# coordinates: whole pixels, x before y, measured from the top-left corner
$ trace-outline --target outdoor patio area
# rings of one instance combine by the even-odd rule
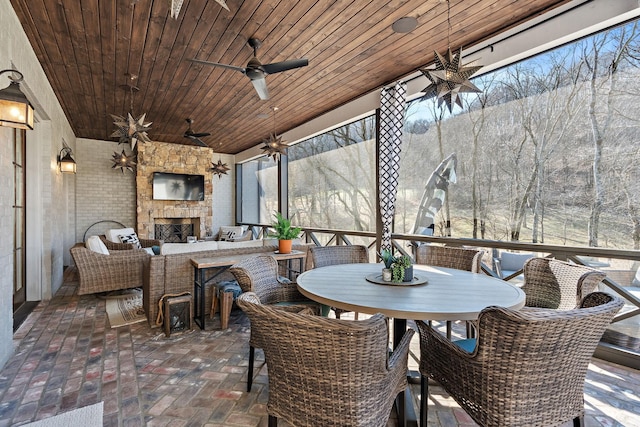
[[[252,392],[245,392],[248,357],[249,323],[241,311],[232,311],[229,330],[220,331],[218,318],[207,320],[207,330],[196,329],[166,338],[160,327],[151,329],[146,322],[111,330],[105,309],[105,300],[95,295],[78,296],[74,269],[67,269],[63,286],[51,301],[41,303],[14,335],[15,353],[0,373],[0,426],[20,425],[104,401],[104,426],[267,426],[267,370],[264,366],[255,380]],[[585,389],[586,426],[640,426],[640,372],[598,360],[594,360],[590,366]],[[432,399],[429,403],[429,426],[472,426],[476,424],[437,386],[431,386]],[[388,426],[397,426],[396,415],[392,413]],[[413,354],[419,356],[418,343],[415,338]],[[414,396],[419,396],[419,384],[413,386]],[[259,350],[257,356],[260,364],[264,359]],[[410,360],[410,367],[415,368],[415,361]]]

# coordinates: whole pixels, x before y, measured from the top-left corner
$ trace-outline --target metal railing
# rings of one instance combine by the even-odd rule
[[[624,321],[631,324],[631,335],[626,335],[610,329],[601,342],[596,352],[597,357],[640,370],[640,284],[631,286],[636,270],[607,270],[606,263],[597,264],[594,260],[604,259],[611,260],[620,260],[640,265],[640,250],[627,250],[517,242],[428,236],[405,234],[392,234],[392,245],[394,250],[404,255],[408,255],[415,259],[413,249],[420,244],[438,244],[478,248],[485,251],[482,268],[484,273],[500,279],[493,261],[499,251],[530,252],[542,257],[549,257],[599,269],[608,274],[603,281],[603,290],[614,292],[627,301],[624,309],[614,318],[612,325],[620,324]],[[318,246],[362,244],[368,246],[372,262],[378,262],[376,255],[376,242],[377,236],[375,232],[313,228],[303,228],[303,239]],[[267,238],[270,225],[256,224],[242,224],[250,227],[255,238]],[[521,269],[502,279],[509,280],[523,273]],[[621,276],[625,282],[621,283]]]

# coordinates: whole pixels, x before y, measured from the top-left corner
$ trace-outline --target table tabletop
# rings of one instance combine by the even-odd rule
[[[374,314],[379,312],[389,317],[403,319],[426,320],[475,320],[482,309],[492,305],[515,309],[521,309],[525,303],[525,293],[520,289],[504,281],[485,275],[460,270],[422,265],[414,265],[414,277],[427,278],[427,283],[419,285],[376,284],[366,280],[366,276],[382,272],[383,264],[363,263],[327,266],[306,271],[297,278],[298,290],[307,297],[321,303],[342,309],[363,313]]]
[[[220,256],[205,258],[191,258],[191,264],[198,269],[202,269],[218,267],[230,266],[239,262],[245,259],[261,255],[272,255],[277,261],[284,260],[306,258],[306,253],[298,250],[292,250],[290,253],[282,254],[277,251],[263,252],[257,252],[224,256]]]

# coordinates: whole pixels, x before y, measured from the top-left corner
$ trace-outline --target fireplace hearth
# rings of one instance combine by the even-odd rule
[[[154,234],[156,238],[167,243],[187,243],[187,236],[194,236],[194,224],[155,224],[154,229]]]

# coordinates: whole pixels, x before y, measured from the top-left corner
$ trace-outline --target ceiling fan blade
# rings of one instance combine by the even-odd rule
[[[193,133],[190,135],[196,138],[200,138],[205,137],[212,135],[209,133]]]
[[[199,138],[193,135],[188,135],[186,134],[183,136],[189,139],[198,145],[205,147],[208,147],[208,145]]]
[[[246,72],[245,68],[235,66],[231,65],[218,63],[207,61],[197,59],[193,58],[189,58],[188,60],[199,64],[214,66],[225,68],[233,70],[239,71],[244,74],[246,73]]]
[[[262,67],[267,74],[272,74],[289,70],[306,66],[308,65],[308,61],[305,57],[305,59],[301,59],[289,60],[275,63],[267,64],[262,65]]]
[[[267,100],[269,99],[269,95],[267,87],[265,78],[261,78],[257,79],[252,79],[251,81],[253,85],[261,100]]]

